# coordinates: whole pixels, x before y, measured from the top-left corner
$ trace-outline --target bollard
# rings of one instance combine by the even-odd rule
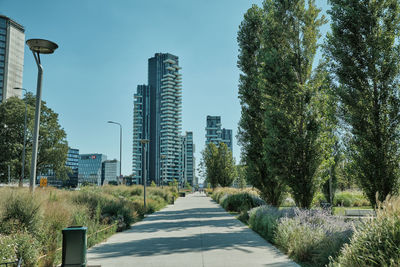
[[[86,261],[87,239],[86,233],[87,231],[87,227],[77,226],[72,226],[62,230],[63,239],[62,250],[62,267],[86,267]]]

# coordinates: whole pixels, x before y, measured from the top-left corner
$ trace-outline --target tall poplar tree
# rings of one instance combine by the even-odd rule
[[[328,102],[326,95],[326,72],[322,67],[313,73],[314,59],[318,45],[319,28],[326,20],[319,16],[320,10],[316,8],[314,1],[294,0],[265,0],[262,9],[253,6],[246,14],[238,35],[240,51],[239,62],[242,72],[239,91],[242,107],[239,136],[242,143],[249,172],[263,172],[265,176],[248,177],[262,191],[272,191],[276,195],[283,191],[285,185],[289,186],[298,207],[309,207],[315,193],[323,181],[320,174],[326,164],[322,164],[329,158],[333,137],[329,125],[329,120],[323,116]]]
[[[238,140],[242,147],[242,159],[247,166],[246,171],[246,175],[248,182],[261,191],[262,196],[268,204],[277,206],[281,203],[285,187],[284,182],[269,172],[265,152],[262,148],[264,144],[264,140],[267,130],[264,120],[265,109],[264,96],[264,89],[261,83],[260,70],[262,66],[260,59],[260,51],[263,43],[265,24],[265,14],[263,9],[254,5],[244,14],[244,19],[240,25],[237,39],[239,47],[239,53],[238,66],[241,72],[239,83],[239,97],[242,109],[238,132]]]
[[[339,86],[337,91],[341,104],[341,117],[348,127],[351,137],[347,147],[354,167],[356,176],[362,188],[372,204],[376,204],[376,193],[380,201],[384,200],[387,195],[398,193],[399,181],[399,135],[400,109],[399,86],[400,49],[399,45],[400,15],[399,0],[369,0],[363,1],[331,0],[332,33],[328,35],[326,49],[328,55],[332,60],[331,69],[336,75]]]

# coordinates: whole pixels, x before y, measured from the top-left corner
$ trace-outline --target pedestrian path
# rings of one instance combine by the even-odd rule
[[[293,266],[298,266],[282,253],[224,210],[208,197],[203,194],[197,193],[178,199],[175,203],[133,225],[131,229],[114,235],[104,242],[88,250],[87,256],[89,265],[114,266],[120,267],[131,266],[162,266],[187,267],[192,266],[196,267],[243,266],[249,267],[264,266],[276,267]]]

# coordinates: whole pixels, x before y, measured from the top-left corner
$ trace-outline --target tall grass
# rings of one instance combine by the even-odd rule
[[[67,191],[50,188],[42,189],[37,189],[33,196],[27,189],[11,188],[0,188],[0,262],[12,261],[22,257],[24,262],[23,266],[53,266],[61,262],[61,251],[57,250],[62,244],[62,229],[71,225],[80,225],[88,227],[88,247],[92,246],[116,232],[129,228],[131,224],[142,218],[144,214],[153,212],[162,208],[167,204],[172,202],[174,190],[167,187],[163,189],[154,188],[148,191],[148,207],[144,210],[143,199],[143,189],[139,186],[128,187],[124,186],[107,186],[103,187],[86,187],[78,191]],[[39,255],[46,255],[42,260],[38,261]],[[98,231],[108,227],[107,231]]]
[[[389,196],[384,203],[378,203],[378,207],[376,210],[376,218],[371,218],[361,224],[356,228],[353,236],[349,244],[345,245],[341,251],[340,255],[337,260],[331,259],[330,266],[400,266],[400,197],[391,197]]]

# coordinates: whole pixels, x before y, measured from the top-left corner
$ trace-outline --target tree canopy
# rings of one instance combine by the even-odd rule
[[[25,177],[29,177],[32,149],[32,135],[34,124],[35,98],[32,94],[28,93],[23,101],[15,96],[0,104],[0,181],[5,181],[7,177],[8,166],[10,166],[12,177],[16,178],[21,176],[24,127],[25,99],[27,102],[27,126],[25,172]],[[37,169],[37,174],[44,173],[51,169],[59,179],[63,179],[67,178],[68,169],[65,164],[67,158],[68,146],[65,132],[58,123],[58,114],[46,106],[46,102],[42,101],[41,108]]]

